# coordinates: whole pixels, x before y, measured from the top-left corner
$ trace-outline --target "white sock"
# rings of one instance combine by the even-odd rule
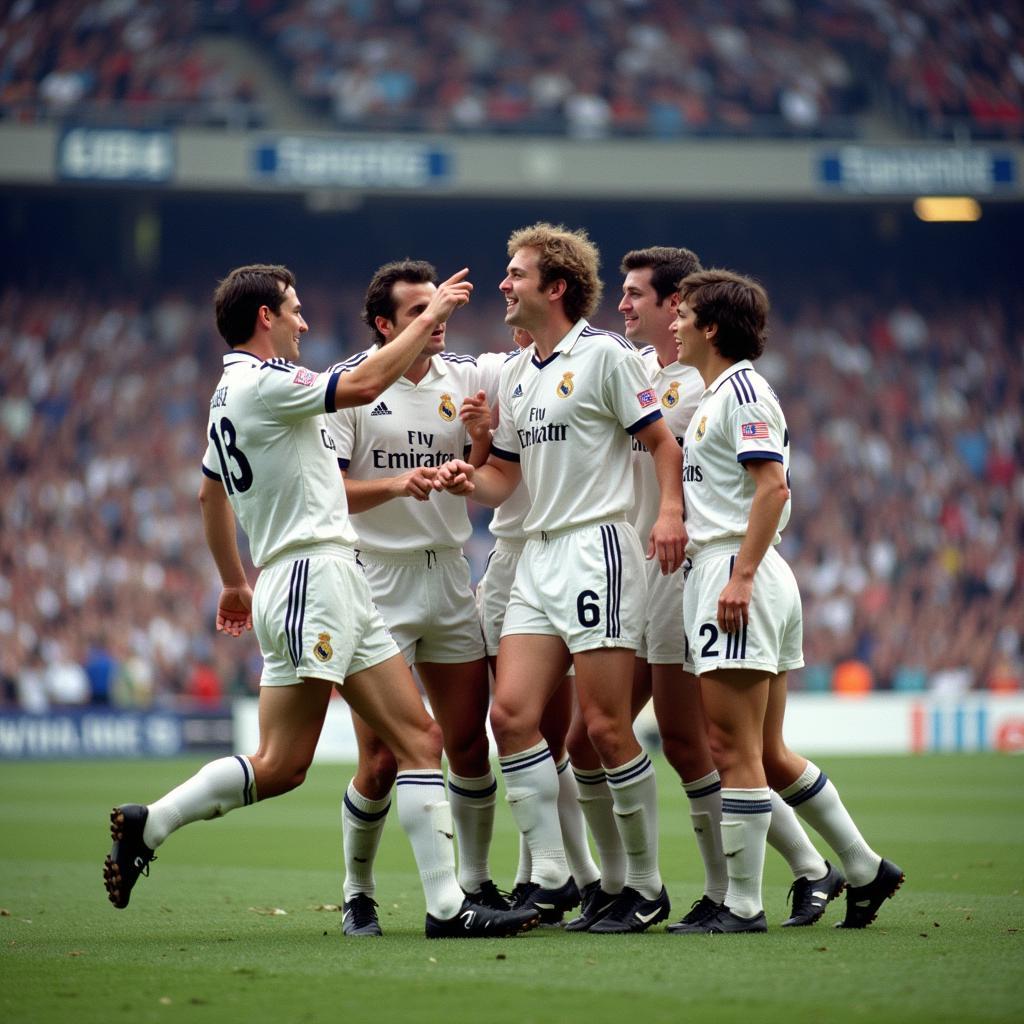
[[[422,881],[427,911],[439,920],[449,920],[457,914],[464,900],[464,895],[456,880],[455,869],[454,828],[450,806],[445,797],[443,773],[439,770],[399,771],[396,780],[396,796],[399,820],[409,839]]]
[[[525,837],[520,832],[519,837],[519,853],[517,871],[515,876],[514,885],[529,883],[532,872],[532,859],[529,847]]]
[[[379,800],[373,800],[365,797],[354,787],[354,781],[350,781],[341,808],[341,814],[345,876],[343,891],[345,901],[350,901],[355,894],[362,894],[373,897],[375,890],[374,861],[391,803],[390,794]]]
[[[172,832],[191,822],[219,817],[236,808],[254,803],[257,798],[253,769],[248,758],[241,754],[216,760],[205,765],[193,776],[148,807],[148,815],[143,832],[143,842],[154,851]]]
[[[587,838],[585,822],[579,800],[579,791],[575,777],[569,766],[569,758],[566,754],[556,768],[558,775],[559,789],[557,805],[560,825],[568,866],[577,885],[580,889],[600,878],[600,871],[592,856]]]
[[[492,772],[477,778],[460,777],[449,769],[448,776],[449,799],[455,824],[458,847],[458,881],[466,893],[477,893],[483,883],[492,879],[488,860],[494,823],[497,784]]]
[[[779,791],[781,797],[806,821],[819,833],[840,858],[849,886],[856,887],[871,883],[877,874],[881,859],[866,842],[844,806],[835,787],[818,767],[808,761],[805,770],[791,785]]]
[[[626,856],[625,885],[640,892],[647,899],[655,899],[661,892],[663,885],[659,869],[657,794],[654,767],[644,751],[617,768],[606,768],[606,773],[613,800],[613,810]]]
[[[771,822],[767,835],[767,841],[787,862],[795,878],[803,877],[812,880],[822,879],[829,870],[824,859],[812,843],[792,808],[773,790],[771,796],[772,809]]]
[[[690,805],[690,815],[697,846],[703,862],[705,874],[704,895],[718,904],[723,903],[728,884],[728,877],[724,855],[722,851],[721,826],[722,815],[721,800],[721,779],[718,771],[714,770],[700,779],[682,783]]]
[[[506,789],[506,799],[520,832],[528,842],[531,858],[531,881],[538,883],[544,888],[558,888],[567,882],[569,872],[563,846],[557,808],[558,790],[557,774],[547,742],[542,741],[531,748],[499,759]]]
[[[610,896],[619,893],[625,883],[626,867],[626,856],[613,811],[613,800],[604,768],[592,772],[573,768],[573,772],[579,788],[579,803],[597,851],[600,864],[601,889]]]
[[[725,902],[727,908],[740,917],[752,918],[763,910],[762,893],[762,880],[767,836],[771,815],[771,803],[767,786],[751,789],[722,788],[722,843],[729,879]]]

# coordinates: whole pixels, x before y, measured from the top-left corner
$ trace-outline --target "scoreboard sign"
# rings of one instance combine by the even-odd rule
[[[1016,160],[1012,154],[981,147],[883,147],[845,146],[837,150],[827,151],[818,156],[818,182],[828,190],[861,195],[988,195],[1010,190],[1017,186]]]
[[[105,129],[77,127],[64,132],[58,137],[56,160],[57,174],[65,180],[111,182],[137,182],[158,184],[170,181],[175,173],[175,148],[174,137],[170,132],[159,130]]]

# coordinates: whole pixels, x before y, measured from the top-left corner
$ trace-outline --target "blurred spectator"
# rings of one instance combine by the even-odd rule
[[[779,303],[768,355],[795,442],[792,469],[793,514],[782,543],[803,590],[807,666],[792,684],[827,691],[835,665],[848,661],[867,669],[877,689],[954,691],[1019,687],[1024,648],[1024,438],[1024,374],[1012,311],[985,296],[937,298],[906,293],[888,306],[875,294],[788,310]],[[130,297],[111,302],[95,288],[36,293],[0,291],[0,345],[6,370],[0,382],[0,663],[7,700],[26,710],[107,701],[122,708],[169,706],[255,692],[262,663],[254,639],[215,636],[212,625],[220,581],[203,542],[196,502],[208,390],[217,377],[223,344],[214,334],[206,293],[166,292],[147,304]],[[309,281],[303,295],[317,318],[303,351],[311,365],[324,366],[363,346],[365,333],[358,320],[361,292]],[[466,307],[450,325],[448,348],[467,353],[508,348],[507,328],[483,305]],[[476,533],[466,549],[478,575],[489,547],[488,511],[472,506]],[[608,304],[595,322],[612,323]]]

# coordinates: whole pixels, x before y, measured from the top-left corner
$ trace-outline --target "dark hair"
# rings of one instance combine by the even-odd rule
[[[715,268],[688,275],[679,284],[680,297],[694,313],[696,326],[700,329],[717,324],[717,332],[713,340],[717,350],[722,357],[733,362],[745,359],[755,360],[763,353],[767,337],[767,320],[769,309],[769,300],[765,289],[755,280],[730,271]]]
[[[397,283],[402,282],[414,284],[437,283],[437,271],[431,263],[421,260],[404,259],[387,263],[376,271],[366,291],[362,318],[373,333],[375,342],[383,342],[385,338],[378,329],[375,322],[378,316],[394,322],[396,313],[396,306],[393,293],[394,287]]]
[[[620,272],[625,274],[632,270],[651,268],[651,284],[655,291],[659,305],[676,293],[681,279],[702,269],[699,257],[690,249],[660,246],[653,246],[648,248],[630,251],[623,257],[620,266]]]
[[[574,322],[582,317],[588,317],[595,311],[601,299],[603,285],[598,274],[600,259],[598,250],[584,229],[571,230],[562,225],[555,226],[544,222],[514,231],[508,241],[507,251],[510,258],[518,249],[529,248],[537,250],[541,289],[558,280],[565,280],[566,288],[563,298],[563,308],[568,319]]]
[[[285,289],[295,286],[295,276],[285,266],[256,264],[235,268],[218,284],[213,297],[218,332],[229,346],[234,347],[249,341],[254,335],[257,315],[260,308],[265,305],[275,314],[280,314]]]

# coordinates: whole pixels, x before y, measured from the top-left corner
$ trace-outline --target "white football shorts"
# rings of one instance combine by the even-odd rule
[[[358,549],[358,560],[375,601],[407,664],[426,663],[460,664],[485,657],[485,648],[471,584],[469,564],[460,548],[438,548],[405,553],[390,553]]]
[[[571,653],[603,648],[637,648],[642,633],[646,595],[646,577],[642,547],[633,526],[624,521],[611,521],[530,536],[520,557],[508,604],[501,635],[539,634],[561,636]]]
[[[684,577],[682,568],[666,576],[661,573],[660,562],[656,559],[646,560],[647,596],[644,632],[636,655],[651,664],[682,665],[687,672],[693,673],[694,666],[687,653],[686,636],[683,624],[683,609]]]
[[[356,563],[354,551],[341,545],[322,545],[288,553],[288,557],[273,562],[262,570],[254,590],[253,609],[254,627],[264,660],[261,686],[294,685],[309,677],[342,683],[346,677],[383,662],[399,651],[372,599],[368,586]]]
[[[690,655],[698,675],[717,669],[732,668],[763,670],[775,674],[803,666],[802,639],[802,608],[798,586],[792,570],[774,547],[769,548],[755,575],[747,626],[734,633],[722,633],[717,621],[718,600],[730,576],[740,541],[733,541],[710,544],[698,552],[687,576],[684,591],[684,620]]]
[[[509,598],[515,577],[517,565],[525,544],[525,539],[516,541],[496,537],[495,545],[488,558],[484,572],[476,587],[476,605],[488,656],[496,657]]]

